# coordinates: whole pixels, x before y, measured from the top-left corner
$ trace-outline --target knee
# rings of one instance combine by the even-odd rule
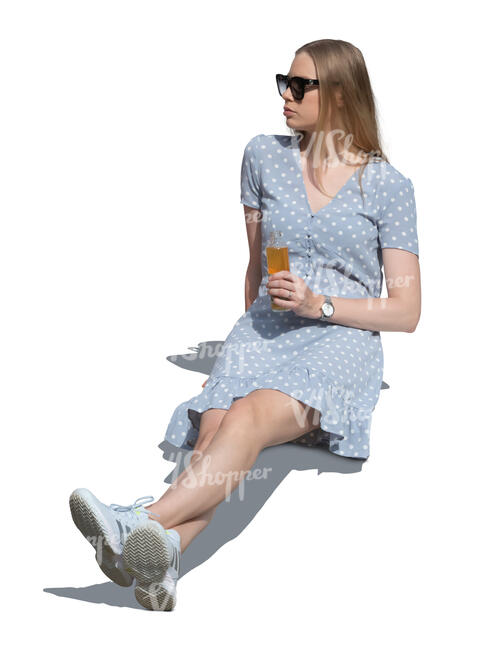
[[[252,400],[247,396],[238,399],[231,405],[224,419],[224,430],[231,435],[245,435],[247,431],[251,431],[256,428],[257,414],[257,410]]]
[[[236,418],[248,419],[252,419],[255,413],[254,410],[254,405],[251,400],[248,396],[242,397],[233,402],[230,407],[226,415],[230,415],[232,420],[232,415],[235,415]]]
[[[256,424],[258,415],[257,410],[252,400],[247,396],[238,399],[232,403],[222,420],[220,426],[215,429],[206,426],[199,434],[195,448],[196,450],[203,451],[218,434],[225,435],[231,437],[239,436],[242,439],[252,439],[252,432],[256,430]]]

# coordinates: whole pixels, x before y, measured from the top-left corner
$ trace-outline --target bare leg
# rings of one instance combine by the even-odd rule
[[[160,516],[162,525],[167,528],[176,527],[192,519],[204,518],[204,514],[213,509],[235,489],[253,464],[263,448],[287,442],[313,430],[319,426],[320,413],[314,409],[280,391],[272,389],[257,389],[233,403],[222,419],[219,429],[201,456],[197,457],[174,482],[158,501],[146,508]]]
[[[199,434],[194,449],[195,452],[204,452],[218,430],[221,422],[228,410],[213,408],[204,412],[201,417],[200,423]],[[213,506],[198,516],[183,522],[174,526],[180,535],[181,539],[181,553],[185,550],[191,542],[210,522],[217,506]],[[184,470],[177,478],[176,481],[188,471]],[[147,508],[154,512],[153,506]]]

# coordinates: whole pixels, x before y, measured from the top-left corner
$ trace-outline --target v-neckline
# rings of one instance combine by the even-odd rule
[[[334,197],[330,201],[317,211],[313,211],[310,205],[306,185],[304,179],[303,172],[302,155],[299,142],[296,142],[296,147],[298,158],[298,164],[300,169],[301,175],[301,184],[306,204],[309,210],[311,215],[316,216],[331,205],[342,191],[345,190],[354,178],[356,174],[359,170],[361,166],[357,167],[353,173],[348,179],[339,189],[336,193]]]

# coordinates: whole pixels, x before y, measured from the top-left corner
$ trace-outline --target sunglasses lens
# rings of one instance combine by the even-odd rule
[[[290,78],[290,88],[294,99],[299,100],[303,99],[304,95],[304,83],[301,79],[295,78]],[[286,75],[278,74],[276,76],[277,85],[279,93],[281,97],[288,87],[288,78]]]
[[[276,76],[278,91],[281,96],[287,89],[287,79],[285,76],[281,75]]]
[[[298,100],[302,99],[304,92],[304,87],[302,82],[296,78],[295,78],[291,80],[291,84],[290,85],[292,93],[295,99]]]

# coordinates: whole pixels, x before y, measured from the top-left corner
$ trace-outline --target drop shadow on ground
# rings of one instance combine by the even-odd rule
[[[310,446],[291,442],[263,449],[250,471],[244,479],[225,500],[218,505],[211,523],[192,541],[182,556],[178,587],[180,593],[180,578],[215,554],[218,549],[239,535],[249,524],[288,474],[293,470],[305,471],[314,469],[319,473],[334,472],[347,474],[360,472],[365,460],[343,457],[328,451],[328,444]],[[134,598],[134,584],[128,588],[119,586],[108,580],[103,583],[77,587],[43,588],[44,592],[59,596],[83,601],[144,610]],[[191,354],[169,356],[167,360],[182,368],[209,375],[224,341],[207,341],[190,348]],[[189,465],[194,450],[179,449],[165,440],[158,445],[166,459],[177,464],[164,481],[169,484]],[[294,503],[294,514],[304,513],[304,495],[300,495],[300,503]],[[381,389],[390,387],[384,381]],[[294,522],[287,521],[288,526]]]
[[[263,449],[248,474],[229,496],[217,506],[212,521],[190,544],[182,556],[180,576],[184,575],[208,559],[225,544],[239,535],[248,525],[287,476],[294,470],[317,470],[318,475],[326,472],[355,473],[360,471],[365,460],[340,457],[321,446],[310,447],[293,443],[286,443]],[[177,465],[164,481],[170,484],[190,462],[193,451],[179,450],[165,440],[160,446],[164,451],[164,457]],[[301,494],[299,501],[293,504],[294,515],[298,520],[304,513],[304,494]],[[287,525],[294,524],[288,520]]]
[[[328,451],[328,442],[313,446],[291,442],[266,448],[260,453],[250,472],[229,497],[218,505],[211,523],[192,541],[183,555],[180,576],[184,575],[213,555],[219,548],[242,532],[288,474],[293,470],[317,470],[318,475],[325,472],[355,473],[360,471],[365,460],[343,457]],[[167,360],[182,368],[210,375],[216,359],[222,348],[224,341],[204,341],[193,347],[189,347],[191,354],[167,356]],[[189,463],[193,452],[175,447],[165,439],[159,446],[163,451],[164,458],[176,463],[176,467],[164,481],[170,485]],[[300,504],[294,504],[294,509],[303,512],[304,499],[302,495]],[[389,389],[387,382],[382,382],[382,389]]]

